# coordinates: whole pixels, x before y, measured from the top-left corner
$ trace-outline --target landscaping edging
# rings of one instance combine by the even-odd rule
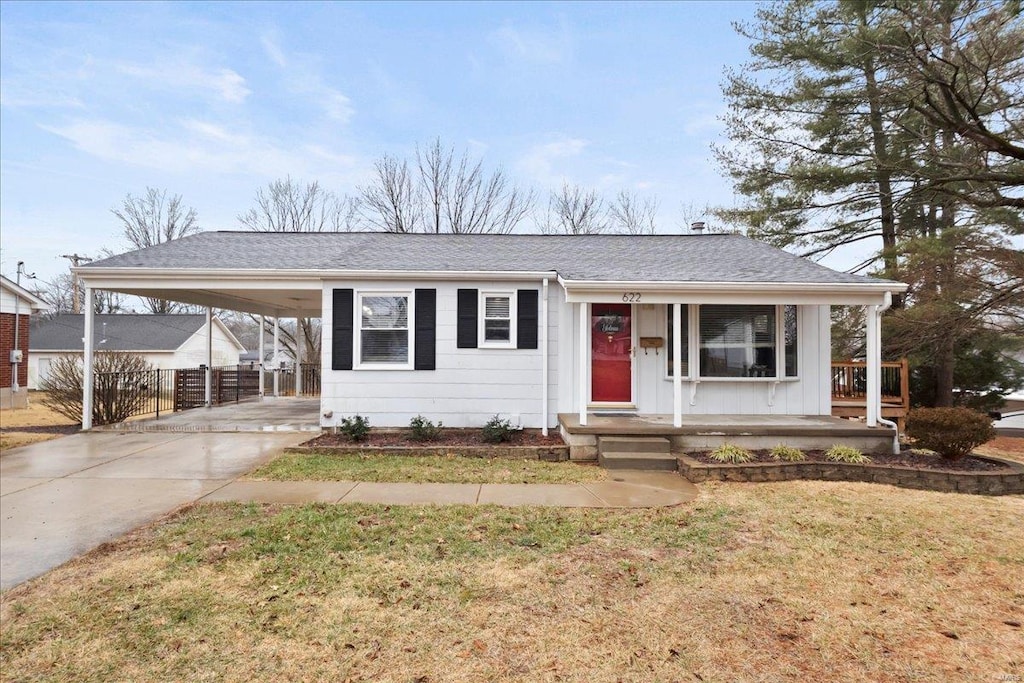
[[[420,456],[444,456],[451,455],[481,458],[500,458],[534,460],[553,462],[565,461],[569,459],[569,445],[535,446],[505,446],[501,445],[483,446],[370,446],[353,444],[344,446],[297,446],[285,448],[284,453],[299,453],[350,454]]]
[[[968,472],[948,470],[922,469],[884,465],[825,462],[793,462],[734,464],[707,464],[681,454],[677,459],[680,474],[693,483],[710,481],[751,482],[767,482],[803,479],[834,481],[854,481],[885,484],[907,488],[986,495],[1024,494],[1024,465],[990,456],[974,456],[1000,465],[1006,469],[1001,471]]]

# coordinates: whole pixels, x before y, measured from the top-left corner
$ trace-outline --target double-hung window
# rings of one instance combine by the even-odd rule
[[[365,366],[378,365],[384,367],[406,368],[411,367],[410,339],[411,319],[409,293],[359,293],[358,308],[359,333],[357,337],[359,344],[358,360],[360,364]]]
[[[512,348],[516,341],[516,298],[513,292],[485,292],[480,292],[480,347]]]

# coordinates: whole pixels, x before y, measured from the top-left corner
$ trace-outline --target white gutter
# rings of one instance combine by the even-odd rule
[[[128,277],[165,278],[176,280],[196,278],[209,278],[219,280],[246,280],[256,278],[262,280],[291,279],[337,279],[341,280],[364,279],[466,280],[475,279],[502,280],[534,280],[556,277],[555,271],[451,271],[385,270],[291,269],[206,269],[121,267],[101,268],[82,266],[71,270],[80,277],[102,279],[108,277],[115,279]]]
[[[746,282],[724,281],[620,281],[568,280],[559,276],[558,281],[564,288],[582,291],[600,291],[614,289],[645,291],[671,290],[676,291],[717,291],[740,292],[746,291],[759,292],[791,292],[795,290],[806,292],[846,292],[850,291],[879,292],[905,291],[909,285],[892,281],[842,282],[829,283],[799,282]]]
[[[876,403],[877,407],[877,414],[876,418],[879,423],[894,430],[894,434],[892,448],[892,453],[897,456],[900,451],[898,424],[883,417],[882,416],[881,399]],[[876,332],[878,336],[877,348],[881,354],[881,322],[882,314],[892,306],[892,293],[887,291],[884,296],[883,305],[875,307],[875,314],[877,318]],[[880,390],[880,376],[877,385]],[[879,375],[881,366],[879,362]]]

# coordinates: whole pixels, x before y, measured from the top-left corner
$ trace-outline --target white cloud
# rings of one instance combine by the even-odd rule
[[[242,103],[253,92],[247,87],[246,79],[233,70],[227,68],[209,69],[190,63],[169,62],[149,66],[127,63],[114,64],[118,72],[145,81],[148,86],[154,89],[176,89],[211,92],[222,100],[232,103]]]
[[[568,174],[556,169],[556,165],[564,168],[565,162],[579,156],[588,145],[588,141],[579,138],[567,137],[562,138],[532,147],[521,157],[516,166],[519,171],[540,184],[554,187],[568,180]]]
[[[191,119],[180,122],[180,129],[160,133],[139,127],[131,127],[105,120],[80,120],[65,126],[43,127],[44,129],[69,141],[79,150],[102,160],[174,173],[215,172],[275,178],[289,173],[300,177],[341,178],[356,171],[357,160],[353,157],[337,154],[318,146],[299,148],[255,135],[232,132],[217,124]]]
[[[489,40],[506,58],[542,65],[556,64],[566,62],[572,55],[574,48],[574,41],[568,30],[563,25],[556,29],[534,28],[518,28],[506,23],[505,25],[489,34]]]
[[[261,37],[261,43],[268,56],[281,70],[285,86],[291,93],[303,96],[321,108],[328,118],[341,124],[348,124],[355,112],[351,100],[339,90],[327,84],[320,72],[314,65],[314,60],[307,55],[301,54],[287,55],[274,36],[265,35]]]

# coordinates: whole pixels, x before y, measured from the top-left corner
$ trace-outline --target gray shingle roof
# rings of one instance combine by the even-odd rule
[[[821,283],[825,284],[878,282],[871,278],[838,272],[744,236],[728,234],[631,236],[627,235],[464,235],[442,234],[208,232],[90,263],[86,270],[112,268],[204,270],[249,270],[272,269],[326,271],[369,270],[412,271],[557,272],[563,279],[593,281]]]
[[[137,351],[174,351],[205,325],[205,315],[101,314],[95,317],[97,348],[104,350]],[[70,351],[83,349],[84,319],[83,314],[59,314],[32,320],[30,328],[30,351]],[[101,339],[106,339],[105,343],[99,344]]]

